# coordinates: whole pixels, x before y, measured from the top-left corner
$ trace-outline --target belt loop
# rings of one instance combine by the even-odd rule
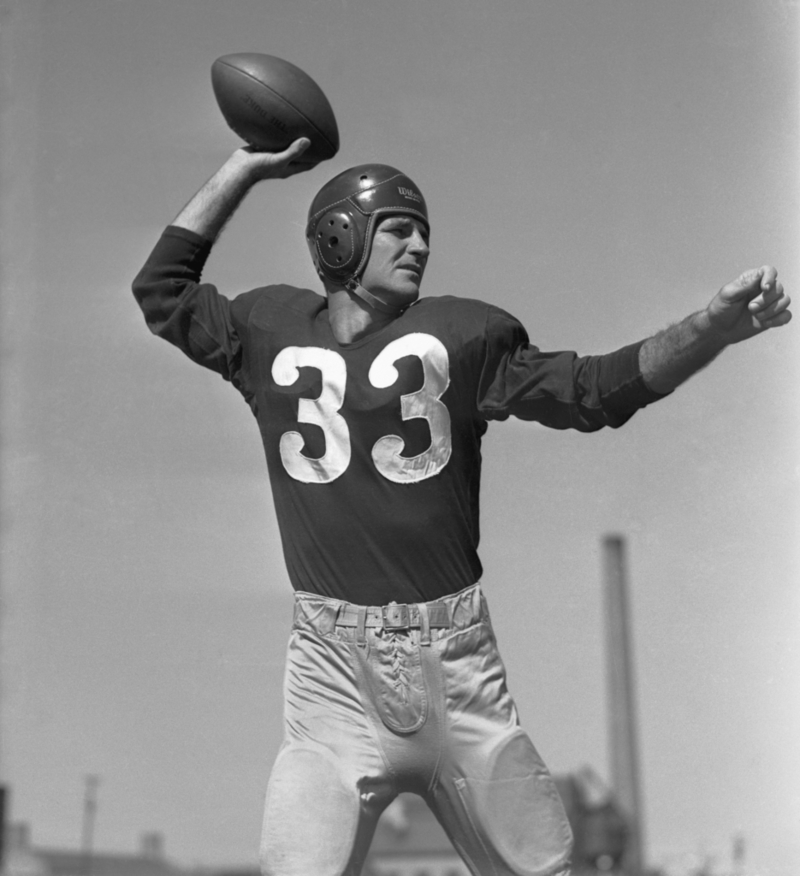
[[[366,631],[367,607],[359,604],[357,614],[356,643],[358,647],[365,648],[367,644]]]
[[[334,633],[338,611],[338,606],[325,603],[320,604],[316,612],[316,624],[319,634],[325,636],[330,636]]]
[[[428,607],[427,603],[420,603],[418,605],[420,629],[420,644],[424,646],[429,646],[431,643],[431,636],[430,621]]]
[[[335,633],[345,612],[345,602],[340,602],[334,609],[332,615],[332,626],[331,633]]]

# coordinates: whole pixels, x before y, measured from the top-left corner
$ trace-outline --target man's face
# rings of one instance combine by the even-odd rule
[[[419,289],[429,253],[429,233],[423,222],[415,217],[404,215],[394,215],[382,219],[376,228],[368,261],[360,282],[368,291],[387,303],[405,307],[414,302],[419,295]]]

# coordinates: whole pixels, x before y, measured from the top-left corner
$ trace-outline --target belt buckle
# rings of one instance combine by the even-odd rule
[[[409,608],[407,604],[401,604],[393,603],[382,607],[383,625],[386,630],[402,630],[409,629],[410,625],[409,618]]]

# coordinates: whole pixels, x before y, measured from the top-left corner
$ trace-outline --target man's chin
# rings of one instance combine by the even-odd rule
[[[390,292],[378,293],[379,297],[386,301],[386,303],[399,308],[404,308],[409,306],[419,299],[420,293],[419,284],[414,283],[410,283],[401,288],[394,288]]]

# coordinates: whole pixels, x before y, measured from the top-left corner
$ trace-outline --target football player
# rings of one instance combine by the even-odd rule
[[[601,357],[538,350],[516,318],[495,306],[462,297],[418,297],[430,250],[430,223],[425,199],[416,184],[399,170],[377,163],[349,169],[321,188],[308,213],[307,241],[326,296],[283,284],[259,288],[230,300],[200,278],[204,263],[219,232],[255,183],[308,169],[295,163],[309,143],[301,139],[279,155],[238,149],[167,228],[133,284],[150,329],[232,383],[249,403],[261,432],[295,605],[285,676],[285,738],[269,779],[261,850],[264,873],[279,876],[335,876],[359,873],[380,813],[403,790],[423,795],[473,874],[554,875],[569,872],[570,830],[553,781],[518,719],[499,657],[480,580],[478,503],[482,438],[490,421],[516,417],[560,429],[594,430],[621,426],[640,408],[662,398],[726,347],[790,321],[789,301],[772,267],[759,267],[723,287],[706,308],[652,337]]]

